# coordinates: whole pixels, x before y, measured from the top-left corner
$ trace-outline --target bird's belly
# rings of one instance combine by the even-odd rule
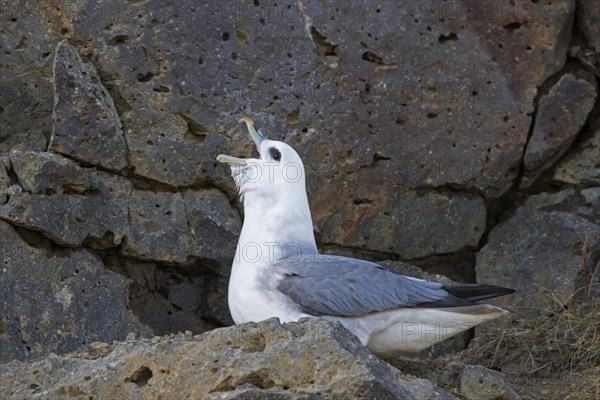
[[[258,277],[257,272],[247,270],[240,273],[232,274],[229,285],[228,299],[228,303],[231,315],[236,324],[247,322],[256,322],[275,317],[279,318],[281,323],[285,322],[296,321],[301,318],[310,315],[300,312],[298,308],[291,300],[276,289],[264,285]]]

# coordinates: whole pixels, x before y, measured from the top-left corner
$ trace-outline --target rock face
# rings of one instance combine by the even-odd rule
[[[597,1],[581,0],[577,0],[577,16],[579,29],[583,32],[588,42],[589,47],[595,50],[596,54],[600,54],[600,5]]]
[[[587,133],[581,135],[581,141],[565,155],[565,157],[559,162],[554,171],[553,180],[564,183],[571,184],[579,184],[600,186],[600,117],[596,116],[596,118],[590,123],[590,127]]]
[[[102,247],[114,247],[120,243],[128,228],[128,198],[131,191],[131,183],[126,179],[92,169],[81,168],[78,164],[56,154],[40,152],[28,152],[12,151],[10,157],[13,168],[25,192],[20,195],[11,197],[10,202],[0,208],[0,218],[16,225],[40,232],[57,243],[68,247],[79,246],[86,240],[91,244]]]
[[[137,175],[164,183],[168,185],[186,187],[206,184],[212,180],[218,180],[224,173],[217,169],[214,155],[224,152],[225,142],[223,136],[207,132],[205,128],[186,116],[169,114],[160,111],[148,100],[138,100],[137,96],[143,99],[147,94],[127,87],[121,87],[123,95],[128,90],[132,91],[131,95],[139,104],[132,104],[133,109],[123,112],[122,116],[130,152],[130,160],[133,171]]]
[[[130,332],[149,335],[150,331],[127,308],[127,288],[130,282],[119,274],[105,270],[102,259],[85,249],[72,250],[53,247],[48,241],[26,232],[20,234],[10,225],[0,220],[0,257],[2,261],[0,275],[0,364],[13,359],[36,358],[52,352],[63,353],[76,350],[95,341],[122,339]]]
[[[215,330],[201,336],[145,341],[132,340],[112,346],[95,343],[90,352],[66,358],[55,356],[33,363],[11,362],[0,367],[0,393],[5,400],[36,397],[42,399],[62,399],[67,395],[98,399],[131,398],[158,398],[181,399],[191,398],[216,399],[297,399],[328,398],[450,400],[449,396],[426,380],[408,378],[364,349],[357,338],[344,329],[340,324],[319,320],[309,320],[281,325],[274,318],[258,324],[251,323]]]
[[[507,2],[499,13],[491,15],[485,5],[453,3],[451,9],[440,3],[432,17],[424,7],[387,3],[376,7],[355,1],[342,8],[330,2],[305,5],[214,3],[200,5],[186,0],[154,13],[152,4],[133,3],[111,13],[108,4],[98,7],[87,1],[73,11],[75,36],[95,46],[100,76],[106,79],[120,114],[136,174],[176,186],[202,184],[220,179],[221,172],[212,161],[219,148],[234,153],[248,153],[247,141],[241,139],[237,122],[242,114],[252,110],[254,118],[272,138],[287,140],[295,145],[309,167],[309,194],[316,211],[315,224],[326,242],[351,247],[358,243],[328,224],[343,206],[350,214],[366,214],[361,199],[369,198],[380,212],[394,213],[398,193],[416,188],[460,187],[497,197],[506,191],[516,178],[531,119],[532,102],[537,86],[559,70],[564,62],[575,9],[573,0],[516,7]],[[364,215],[355,235],[366,236],[371,230],[384,231],[389,222],[372,215]],[[370,192],[370,197],[345,195],[348,187]],[[440,210],[425,209],[423,215],[435,221]],[[452,200],[464,209],[470,205],[463,196]],[[420,251],[425,257],[436,254],[431,246]],[[401,23],[401,29],[388,30],[391,22]],[[406,221],[409,230],[418,229],[417,222]],[[233,140],[225,142],[219,132],[225,132]],[[458,51],[464,56],[447,58]],[[355,140],[355,132],[361,132],[360,141]]]
[[[6,203],[9,184],[9,178],[4,163],[0,161],[0,205],[2,205]]]
[[[566,302],[592,275],[592,269],[600,258],[600,209],[588,200],[572,189],[553,194],[541,194],[532,196],[509,218],[497,226],[490,232],[488,242],[477,255],[477,276],[480,283],[491,283],[516,289],[519,294],[499,298],[497,302],[501,304],[523,306],[522,312],[534,314],[547,305],[544,294],[540,290],[540,286],[552,290],[559,300]],[[582,256],[589,251],[589,261],[590,271],[585,271]]]
[[[239,215],[223,200],[227,198],[216,189],[198,189],[185,192],[191,214],[187,213],[182,194],[136,190],[127,178],[92,168],[83,168],[75,162],[58,154],[45,152],[13,150],[2,162],[3,182],[6,204],[0,204],[0,219],[22,228],[35,238],[34,230],[54,242],[42,251],[24,242],[22,253],[35,252],[39,264],[47,257],[56,257],[50,249],[57,244],[67,247],[84,247],[73,250],[61,250],[67,268],[76,268],[79,263],[88,261],[98,274],[106,268],[89,249],[105,250],[118,249],[126,256],[148,261],[173,263],[186,261],[188,256],[194,257],[193,270],[173,279],[166,278],[173,274],[156,269],[156,264],[141,264],[146,272],[139,273],[139,264],[111,260],[111,267],[131,277],[134,283],[112,272],[107,276],[122,279],[122,283],[109,282],[111,290],[125,294],[131,282],[129,301],[116,305],[115,318],[124,318],[120,313],[134,312],[157,333],[167,333],[175,330],[201,332],[214,327],[206,320],[232,324],[222,287],[227,285],[227,279],[216,275],[213,271],[231,263],[240,226]],[[74,349],[75,339],[59,347],[48,336],[38,337],[38,328],[47,322],[36,321],[42,315],[33,312],[31,322],[20,326],[20,336],[36,338],[36,350],[8,353],[4,359],[37,357],[50,351],[61,352]],[[79,318],[77,333],[89,344],[88,337],[110,341],[125,336],[120,330],[106,330],[100,336],[95,319]],[[39,273],[39,265],[22,258],[12,259],[11,277],[20,268],[24,268],[24,280]],[[7,280],[3,282],[2,291],[12,303],[5,305],[7,310],[27,295],[28,286],[21,292]],[[47,308],[43,315],[44,321],[62,320],[62,308]],[[73,290],[73,302],[91,304],[84,293]],[[222,244],[220,249],[201,247],[209,238]],[[39,283],[52,289],[56,284],[51,278]],[[2,235],[2,246],[7,249],[14,244]],[[10,164],[15,185],[8,175],[4,166]],[[190,250],[194,238],[198,241],[197,252]],[[86,274],[78,277],[85,286]],[[85,313],[87,308],[73,311]],[[168,293],[166,297],[156,293]],[[53,263],[50,269],[58,267]]]
[[[0,33],[0,43],[2,48],[1,63],[0,104],[1,108],[0,117],[0,153],[5,154],[16,145],[22,144],[28,150],[45,150],[52,131],[53,90],[51,81],[53,56],[57,43],[72,30],[57,10],[56,5],[52,7],[36,1],[24,0],[2,2],[2,29]]]
[[[238,240],[242,225],[240,217],[236,210],[229,205],[229,200],[221,191],[214,189],[206,190],[188,190],[184,192],[183,199],[192,238],[193,246],[192,252],[195,256],[210,260],[217,260],[220,265],[228,265],[231,259],[231,255],[235,254]]]
[[[445,254],[476,247],[485,229],[486,219],[485,203],[480,196],[451,196],[441,193],[425,193],[409,192],[392,194],[386,203],[393,207],[388,208],[377,199],[378,194],[374,193],[375,200],[371,199],[371,195],[366,187],[358,187],[355,199],[344,199],[346,193],[340,193],[330,200],[329,209],[335,208],[339,211],[323,221],[322,225],[318,225],[320,232],[335,231],[345,246],[364,248],[397,254],[406,259],[422,258],[432,254]],[[362,204],[354,207],[346,207],[351,202]],[[362,198],[361,193],[369,197]],[[431,218],[432,212],[436,219]]]
[[[130,209],[131,229],[123,248],[124,254],[144,259],[149,259],[161,261],[184,262],[191,251],[184,205],[180,193],[156,193],[152,191],[139,191],[133,192],[130,202]]]
[[[579,76],[572,74],[564,74],[555,85],[550,88],[548,93],[540,98],[538,111],[532,135],[526,148],[524,158],[525,178],[522,182],[523,187],[531,184],[540,173],[555,163],[567,150],[583,126],[594,104],[597,94],[597,86],[594,76],[585,70],[579,70]]]
[[[495,371],[479,366],[466,365],[461,372],[459,377],[461,394],[468,400],[520,400],[521,398],[514,390],[507,385],[501,374]]]
[[[123,136],[121,123],[111,97],[101,82],[92,64],[82,62],[75,48],[66,41],[61,41],[57,46],[54,63],[55,98],[53,119],[55,124],[50,142],[49,149],[84,162],[110,169],[119,170],[127,166],[127,147]]]

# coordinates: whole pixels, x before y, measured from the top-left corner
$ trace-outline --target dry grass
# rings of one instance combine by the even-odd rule
[[[435,375],[447,369],[449,364],[457,361],[461,364],[474,364],[501,371],[505,376],[507,383],[525,400],[600,400],[600,300],[578,303],[572,298],[566,303],[562,303],[551,291],[546,291],[548,303],[540,317],[515,320],[513,328],[503,329],[490,327],[487,331],[472,342],[469,348],[459,353],[442,356],[433,364],[427,360],[396,360],[394,365],[401,370],[420,377],[429,378],[431,374]],[[441,386],[450,393],[462,399],[457,380]]]
[[[582,368],[594,367],[600,365],[600,301],[581,303],[579,304],[571,299],[563,304],[552,292],[546,290],[547,306],[540,317],[536,318],[519,320],[514,328],[490,331],[478,342],[482,343],[473,354],[474,358],[482,360],[488,359],[487,367],[500,368],[507,365],[516,365],[527,373],[545,373],[569,371]]]
[[[483,359],[485,353],[493,353],[488,367],[497,368],[504,364],[517,362],[519,366],[530,373],[540,371],[555,372],[571,370],[581,367],[591,367],[600,365],[600,301],[588,302],[578,304],[571,298],[567,303],[562,303],[552,292],[546,291],[546,296],[548,305],[540,317],[533,319],[520,319],[511,329],[495,330],[487,333],[480,341],[486,343],[478,348],[475,357]]]
[[[567,396],[564,400],[596,400],[600,399],[600,368],[594,368],[587,371],[582,378],[574,383],[572,389],[572,393]]]
[[[592,269],[590,263],[592,253],[589,243],[589,238],[584,236],[581,248],[581,267],[582,287],[572,293],[564,302],[551,291],[545,288],[540,288],[546,299],[546,307],[535,311],[541,317],[521,320],[516,327],[496,332],[485,345],[481,347],[480,356],[492,346],[494,350],[490,368],[498,367],[497,362],[504,364],[511,361],[516,361],[531,374],[539,371],[546,372],[561,372],[584,368],[593,368],[600,365],[600,299],[595,295],[598,291],[597,279],[600,269],[600,260]]]
[[[560,298],[548,289],[540,288],[545,297],[544,307],[528,314],[537,316],[516,318],[508,328],[490,326],[472,342],[468,348],[460,353],[442,356],[433,364],[425,360],[397,360],[394,365],[403,371],[427,378],[434,372],[444,371],[451,362],[480,365],[500,371],[505,375],[507,383],[520,394],[523,400],[600,400],[600,285],[598,281],[600,274],[600,262],[590,269],[591,252],[585,240],[582,247],[582,287],[565,300]],[[454,381],[442,386],[447,390],[460,398],[458,382]]]
[[[594,295],[598,288],[596,281],[600,267],[600,261],[591,272],[584,263],[585,270],[588,275],[584,286],[570,296],[566,301],[562,301],[551,291],[540,287],[546,299],[544,308],[536,310],[540,317],[532,318],[522,318],[513,322],[513,328],[489,330],[464,352],[463,359],[470,363],[475,363],[505,372],[509,383],[518,391],[522,390],[525,398],[536,398],[540,394],[538,390],[544,385],[553,386],[567,392],[559,399],[574,400],[600,400],[600,299]],[[537,388],[531,387],[532,377],[535,381]]]

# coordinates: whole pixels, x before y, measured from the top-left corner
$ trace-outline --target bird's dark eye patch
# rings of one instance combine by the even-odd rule
[[[272,147],[268,149],[272,159],[276,161],[280,161],[281,159],[281,155],[280,151],[276,148],[274,147]]]

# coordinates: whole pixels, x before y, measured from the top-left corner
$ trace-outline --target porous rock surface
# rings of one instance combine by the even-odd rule
[[[52,355],[43,360],[30,363],[15,361],[0,366],[0,395],[7,400],[28,398],[61,399],[70,396],[87,399],[163,398],[176,399],[202,398],[207,399],[341,399],[348,398],[363,399],[450,400],[450,396],[427,380],[405,377],[397,370],[368,352],[355,337],[338,323],[312,319],[281,325],[275,318],[259,323],[250,323],[216,330],[197,336],[180,336],[127,341],[112,345],[94,342],[87,353],[62,356]]]
[[[497,303],[509,306],[523,306],[522,312],[534,315],[548,304],[542,289],[548,289],[561,301],[565,302],[576,292],[582,295],[580,288],[587,284],[597,285],[597,282],[590,282],[585,279],[593,276],[593,268],[600,258],[600,212],[597,189],[578,192],[571,189],[552,194],[542,193],[531,197],[509,218],[498,225],[490,232],[488,242],[477,255],[477,278],[483,283],[492,283],[516,289],[519,293],[497,299]],[[584,269],[583,257],[590,257],[589,271]]]
[[[67,249],[54,246],[48,241],[26,232],[20,233],[5,221],[0,221],[0,256],[2,261],[0,275],[0,363],[14,359],[38,358],[51,353],[62,353],[74,351],[95,341],[109,338],[124,339],[129,332],[148,335],[152,332],[127,308],[129,280],[121,275],[105,269],[101,258],[84,248]]]

